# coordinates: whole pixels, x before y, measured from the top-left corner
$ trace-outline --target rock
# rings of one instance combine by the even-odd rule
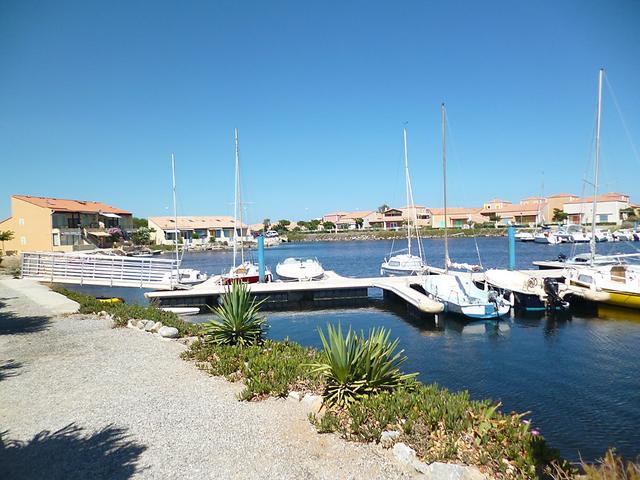
[[[152,331],[153,328],[155,324],[155,322],[148,320],[147,320],[145,324],[143,329],[146,331]]]
[[[413,464],[415,469],[424,474],[425,478],[431,480],[486,480],[486,477],[475,467],[456,464],[450,464],[438,462],[434,462],[430,464],[423,463],[416,460]]]
[[[127,327],[130,328],[135,328],[138,326],[136,325],[137,321],[133,320],[130,319],[127,323]],[[135,321],[136,323],[134,323]]]
[[[306,393],[302,400],[309,409],[314,413],[318,413],[322,409],[323,405],[323,399],[321,395],[317,395],[308,393]]]
[[[197,336],[191,336],[189,337],[184,337],[177,340],[188,347],[189,347],[195,342],[199,339],[198,338]]]
[[[288,399],[289,398],[296,401],[300,401],[301,399],[301,393],[296,391],[290,391],[288,395]]]
[[[159,332],[159,331],[163,326],[164,325],[160,322],[155,322],[152,328],[151,327],[151,331],[155,333]]]
[[[416,459],[416,452],[404,443],[400,442],[394,445],[393,449],[393,453],[396,459],[402,463],[409,465],[412,465]]]
[[[159,329],[158,333],[163,337],[166,338],[177,338],[179,335],[178,329],[174,327],[163,326]]]
[[[401,432],[393,430],[388,431],[384,431],[381,433],[380,440],[381,445],[386,448],[390,448],[396,441],[401,434]]]
[[[140,319],[138,320],[136,325],[138,329],[144,330],[146,326],[148,320]]]

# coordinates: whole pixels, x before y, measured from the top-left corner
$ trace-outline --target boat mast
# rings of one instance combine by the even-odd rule
[[[595,261],[596,249],[596,213],[597,205],[598,183],[598,179],[600,155],[600,137],[601,121],[602,99],[602,86],[604,73],[604,69],[602,67],[599,72],[598,94],[596,128],[596,147],[594,167],[594,186],[592,213],[592,233],[590,241],[590,263],[592,267]]]
[[[233,264],[234,268],[236,267],[237,249],[237,234],[238,206],[239,164],[238,132],[237,128],[234,129],[235,153],[235,180],[234,203],[233,239]]]
[[[444,239],[445,259],[444,257],[445,265],[445,273],[448,273],[449,258],[448,245],[448,237],[447,214],[447,193],[446,170],[446,141],[445,118],[445,105],[443,102],[441,105],[442,129],[442,150],[443,172],[443,192],[444,214]]]
[[[179,268],[180,262],[179,256],[178,239],[178,220],[177,213],[176,190],[176,185],[175,162],[175,155],[173,152],[171,155],[172,169],[172,193],[173,199],[174,221],[174,238],[175,248],[176,264],[176,268]]]
[[[407,134],[406,127],[403,129],[404,147],[405,178],[406,198],[407,208],[411,208],[410,205],[410,185],[408,164],[407,141]],[[408,210],[407,215],[407,231],[408,253],[409,257],[411,254],[411,236],[410,213]]]

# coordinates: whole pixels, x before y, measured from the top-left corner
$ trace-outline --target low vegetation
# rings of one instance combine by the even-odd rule
[[[166,326],[175,327],[181,336],[194,336],[200,334],[200,326],[186,322],[181,319],[175,314],[171,312],[165,312],[153,306],[147,306],[133,305],[122,303],[109,303],[101,302],[93,296],[54,286],[52,290],[63,295],[80,304],[79,313],[94,314],[105,311],[112,316],[115,326],[122,327],[126,326],[128,321],[132,319],[145,319],[160,322]]]
[[[255,344],[248,346],[232,345],[201,341],[196,342],[183,354],[183,358],[196,361],[199,367],[216,376],[222,376],[231,381],[242,381],[245,387],[238,397],[243,400],[259,400],[268,396],[285,397],[291,391],[321,392],[322,382],[320,373],[310,373],[307,365],[319,361],[319,354],[314,350],[289,341],[275,341],[267,340],[260,344]]]
[[[212,309],[219,320],[212,320],[204,324],[202,333],[206,342],[218,345],[235,345],[244,346],[260,344],[263,340],[266,332],[266,320],[260,313],[260,307],[265,300],[258,302],[252,298],[246,285],[242,283],[235,283],[226,291],[221,305]]]

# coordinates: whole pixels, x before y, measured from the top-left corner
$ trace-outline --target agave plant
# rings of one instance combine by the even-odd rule
[[[266,329],[264,317],[260,315],[260,307],[265,300],[257,301],[251,297],[248,289],[244,283],[234,283],[223,296],[221,305],[212,309],[219,320],[213,320],[202,325],[205,341],[221,345],[236,345],[243,346],[256,344],[263,341]]]
[[[327,328],[327,336],[319,329],[320,338],[324,348],[322,355],[324,362],[310,365],[313,372],[321,372],[325,378],[326,384],[324,395],[326,403],[330,406],[345,407],[361,398],[387,390],[392,390],[417,374],[402,374],[399,368],[406,358],[402,355],[403,351],[395,352],[399,340],[390,341],[390,333],[383,328],[373,329],[365,339],[364,332],[359,335],[350,328],[345,337],[340,325],[336,328],[329,324]]]

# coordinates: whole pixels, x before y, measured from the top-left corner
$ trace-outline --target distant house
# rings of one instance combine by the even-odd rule
[[[250,230],[247,225],[234,222],[233,216],[178,216],[177,226],[173,217],[165,216],[161,217],[148,217],[149,228],[155,231],[152,235],[155,244],[169,245],[174,243],[177,234],[179,240],[189,245],[217,242],[227,242],[234,238],[234,229],[237,230],[235,234],[245,240],[250,240]]]
[[[485,217],[485,221],[490,221],[502,225],[532,225],[544,223],[545,218],[544,213],[546,209],[546,199],[539,197],[530,197],[525,199],[518,204],[513,204],[512,202],[498,199],[491,200],[485,203],[480,213]]]
[[[606,223],[620,225],[625,218],[625,213],[621,211],[630,208],[630,199],[629,195],[612,192],[597,196],[596,223]],[[564,203],[564,212],[568,214],[568,219],[569,223],[582,224],[588,224],[592,223],[593,215],[593,197],[580,198]]]
[[[448,228],[463,228],[466,226],[472,226],[477,223],[482,223],[487,220],[480,214],[482,208],[448,207],[447,210],[447,220],[446,224]],[[432,220],[432,226],[435,228],[444,228],[445,224],[444,208],[431,208]]]
[[[0,231],[10,230],[14,232],[14,239],[5,243],[6,251],[57,251],[64,252],[112,246],[114,239],[122,235],[126,236],[133,228],[132,216],[130,212],[96,201],[75,200],[23,195],[12,195],[11,200],[11,216],[0,223]]]
[[[575,195],[566,193],[558,193],[550,196],[546,198],[546,203],[545,207],[544,216],[546,222],[552,222],[553,220],[554,212],[556,209],[562,211],[564,210],[564,204],[578,199],[579,197]]]

